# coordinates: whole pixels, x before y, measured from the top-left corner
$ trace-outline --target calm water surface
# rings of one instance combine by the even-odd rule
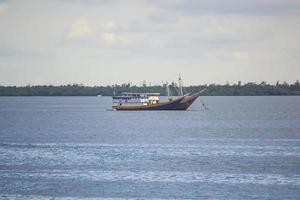
[[[111,199],[234,199],[300,199],[300,97],[289,97],[202,97],[210,110],[204,110],[198,99],[187,112],[173,111],[128,111],[121,112],[109,110],[111,105],[111,98],[107,97],[0,97],[0,199]]]

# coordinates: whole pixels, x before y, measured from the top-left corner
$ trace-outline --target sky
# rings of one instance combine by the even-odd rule
[[[0,0],[0,85],[58,85],[74,83],[88,85],[108,85],[124,83],[142,84],[144,80],[152,84],[161,84],[165,81],[176,81],[180,73],[185,85],[193,85],[215,83],[259,82],[264,81],[274,83],[278,80],[293,83],[300,78],[300,0]]]

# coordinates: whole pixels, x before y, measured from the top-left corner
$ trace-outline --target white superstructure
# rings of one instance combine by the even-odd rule
[[[122,93],[122,95],[120,96],[113,96],[113,106],[139,106],[153,104],[159,103],[159,93],[129,93],[125,92],[127,93]]]

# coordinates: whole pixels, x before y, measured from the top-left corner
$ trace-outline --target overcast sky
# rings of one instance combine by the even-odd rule
[[[82,83],[86,85],[103,85],[128,82],[139,85],[144,80],[153,84],[159,84],[163,81],[177,81],[178,73],[182,75],[185,85],[209,83],[234,83],[240,80],[244,83],[251,81],[257,82],[266,81],[272,83],[285,80],[291,83],[300,78],[300,0],[120,0],[0,0],[0,85],[55,84]]]

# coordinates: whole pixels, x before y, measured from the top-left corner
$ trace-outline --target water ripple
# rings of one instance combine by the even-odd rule
[[[150,182],[161,182],[184,183],[204,182],[207,183],[232,184],[250,184],[273,185],[293,185],[300,186],[300,175],[287,176],[278,174],[242,174],[220,173],[185,172],[171,171],[138,171],[134,172],[130,171],[110,171],[88,170],[40,170],[36,171],[12,170],[1,170],[0,178],[19,179],[44,179],[49,180],[53,179],[57,180],[62,179],[72,179],[88,181],[99,181],[122,182],[127,181]]]

